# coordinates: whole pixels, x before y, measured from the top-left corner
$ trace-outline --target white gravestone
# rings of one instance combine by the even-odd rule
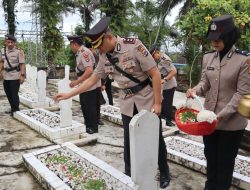
[[[45,104],[46,98],[46,72],[41,70],[41,72],[40,70],[37,74],[38,90],[38,102],[44,102]]]
[[[25,67],[26,71],[26,81],[29,83],[31,80],[31,75],[30,77],[31,71],[31,65],[28,64],[25,66],[26,68]]]
[[[134,182],[139,185],[139,190],[155,190],[159,189],[155,177],[157,173],[158,163],[158,157],[159,135],[159,119],[156,114],[145,110],[143,110],[133,117],[130,123],[129,129],[130,131],[130,145],[131,167],[131,177]]]
[[[35,93],[37,93],[38,89],[37,88],[37,67],[33,66],[31,68],[31,91]]]
[[[65,79],[69,79],[70,70],[70,66],[69,65],[65,65]]]
[[[59,103],[60,111],[60,126],[63,127],[67,127],[72,125],[72,109],[71,111],[72,103],[72,98],[68,98],[70,99],[60,101]],[[70,81],[70,80],[65,78],[65,79],[59,81],[58,86],[59,93],[66,92],[72,91],[69,85]]]

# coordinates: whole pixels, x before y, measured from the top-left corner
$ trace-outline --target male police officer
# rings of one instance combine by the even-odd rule
[[[161,74],[162,91],[163,95],[162,107],[162,111],[161,116],[166,119],[166,123],[168,126],[172,126],[176,125],[171,122],[171,121],[173,117],[172,108],[174,93],[177,86],[177,82],[175,76],[177,72],[177,71],[171,60],[169,56],[168,56],[164,53],[160,51],[157,45],[153,45],[150,50],[150,52],[157,64],[157,66]]]
[[[70,41],[70,46],[73,52],[76,56],[76,71],[78,78],[70,83],[70,87],[74,87],[78,85],[90,77],[93,71],[93,70],[95,63],[95,59],[93,53],[87,48],[83,46],[83,38],[84,37],[75,35],[73,36],[67,36],[69,41]],[[96,85],[101,82],[97,80],[97,83],[87,90],[79,95],[81,107],[83,114],[85,122],[86,128],[86,132],[90,134],[96,133],[98,132],[98,128],[97,109],[96,111],[97,105],[97,97],[97,92]]]
[[[20,49],[16,47],[16,39],[14,36],[10,35],[6,35],[5,38],[5,47],[1,49],[0,56],[0,74],[1,74],[3,70],[3,75],[4,83],[3,81],[4,89],[11,107],[11,111],[5,111],[13,116],[13,112],[18,111],[19,111],[19,98],[18,93],[20,86],[24,81],[25,75],[25,58],[23,50]]]
[[[93,48],[98,48],[100,52],[100,60],[92,76],[82,84],[79,88],[75,89],[69,93],[62,93],[55,96],[54,99],[59,100],[66,99],[80,93],[85,91],[93,85],[101,78],[105,79],[109,73],[115,81],[116,81],[121,89],[119,98],[120,102],[120,108],[122,115],[124,130],[124,149],[125,173],[130,176],[130,159],[129,136],[129,125],[130,121],[134,115],[143,109],[150,110],[158,115],[161,113],[161,78],[155,62],[151,55],[142,43],[138,39],[132,38],[123,38],[113,35],[108,27],[110,18],[104,17],[90,30],[86,34],[91,40]],[[169,172],[169,168],[166,159],[166,148],[160,126],[159,149],[159,154],[158,161],[160,173],[160,185],[162,189],[168,186],[170,181]],[[150,85],[149,75],[152,80],[152,88]]]

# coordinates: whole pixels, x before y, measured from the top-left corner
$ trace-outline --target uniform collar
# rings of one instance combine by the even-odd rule
[[[234,53],[236,49],[235,45],[234,47],[233,45],[232,47],[227,54],[227,59],[230,59]]]
[[[116,39],[117,37],[117,40],[116,45],[114,49],[114,52],[119,53],[124,53],[128,51],[129,50],[125,50],[122,48],[123,44],[123,39],[125,38],[121,38],[121,37],[117,35]]]
[[[79,55],[82,50],[84,50],[84,48],[85,47],[81,46],[80,47],[76,53],[76,56]]]

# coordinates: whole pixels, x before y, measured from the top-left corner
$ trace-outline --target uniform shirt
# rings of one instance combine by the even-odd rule
[[[148,76],[146,72],[156,66],[154,59],[145,47],[140,40],[132,38],[122,38],[117,35],[117,42],[114,50],[111,57],[118,57],[119,61],[117,65],[126,72],[130,74],[141,81],[147,80]],[[120,89],[119,95],[120,109],[122,114],[132,117],[133,113],[134,103],[139,111],[143,109],[150,111],[154,103],[154,96],[152,87],[148,85],[140,91],[135,94],[131,95],[127,95]],[[107,58],[105,54],[101,54],[99,62],[94,72],[100,78],[104,79],[110,74],[112,77],[118,84],[121,89],[123,89],[136,86],[138,83],[132,81],[116,70],[111,64]]]
[[[14,48],[10,50],[7,47],[6,50],[6,54],[8,58],[10,65],[13,67],[19,66],[21,63],[25,63],[25,56],[23,50],[22,50],[18,48],[14,47]],[[20,71],[14,70],[13,70],[9,72],[3,70],[3,76],[4,80],[16,80],[20,79]],[[0,54],[0,59],[3,60],[4,64],[3,67],[9,69],[10,69],[9,65],[5,57],[4,48],[2,48]]]
[[[95,58],[92,52],[87,48],[83,46],[81,46],[77,52],[76,55],[76,73],[80,73],[80,71],[84,72],[87,67],[94,67],[95,63]],[[97,88],[96,85],[93,85],[90,89],[86,90],[89,91],[93,90]],[[98,83],[101,81],[96,82]]]
[[[172,62],[172,59],[171,61],[170,57],[163,53],[161,53],[161,56],[159,62],[157,64],[159,70],[162,76],[166,77],[175,67]],[[171,88],[177,87],[177,82],[175,77],[171,77],[173,78],[169,80],[164,82],[162,85],[162,89],[164,90],[169,89],[173,89]]]
[[[214,52],[210,53],[204,55],[203,60],[203,65],[202,76],[200,81],[198,85],[194,88],[198,95],[206,94],[205,103],[204,105],[205,109],[213,111],[217,114],[218,117],[222,117],[223,119],[219,124],[217,129],[229,131],[238,130],[244,129],[247,125],[247,119],[241,116],[237,111],[238,104],[243,95],[250,94],[250,70],[249,66],[250,62],[250,56],[246,54],[244,55],[238,51],[233,46],[232,49],[225,55],[221,61],[218,52]]]

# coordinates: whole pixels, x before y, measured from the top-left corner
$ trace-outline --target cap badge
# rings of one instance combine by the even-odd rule
[[[211,30],[216,31],[217,27],[215,23],[212,23],[211,27],[210,28]]]

